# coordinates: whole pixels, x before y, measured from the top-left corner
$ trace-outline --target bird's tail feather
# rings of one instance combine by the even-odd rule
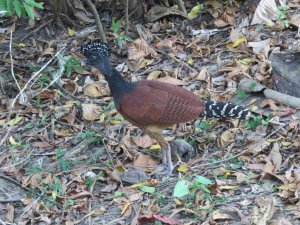
[[[211,101],[206,101],[205,104],[205,109],[204,113],[207,117],[224,118],[244,119],[248,119],[249,118],[251,114],[249,110],[241,106],[237,106],[237,105],[231,103],[227,103]]]

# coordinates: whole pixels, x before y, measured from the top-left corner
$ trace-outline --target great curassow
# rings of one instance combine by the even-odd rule
[[[110,54],[108,45],[98,40],[94,40],[86,43],[81,46],[81,51],[86,58],[85,64],[100,71],[105,77],[107,81],[113,97],[117,111],[131,123],[141,129],[144,129],[146,133],[160,144],[162,152],[162,160],[163,164],[168,166],[169,173],[171,173],[174,167],[171,158],[171,150],[169,145],[162,135],[162,130],[178,123],[185,123],[203,116],[221,118],[247,119],[250,115],[249,110],[242,107],[229,103],[210,101],[205,101],[186,89],[173,85],[162,82],[151,80],[142,80],[135,82],[131,82],[124,80],[120,74],[111,64],[108,59]]]

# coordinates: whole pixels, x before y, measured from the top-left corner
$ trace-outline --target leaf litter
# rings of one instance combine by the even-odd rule
[[[299,113],[297,109],[289,108],[282,102],[259,95],[261,91],[272,88],[272,53],[290,48],[297,32],[291,27],[279,29],[283,22],[276,16],[281,7],[274,1],[260,1],[248,0],[243,3],[214,1],[204,2],[204,8],[195,5],[194,1],[186,1],[186,7],[193,19],[187,20],[185,15],[177,9],[153,6],[146,16],[150,21],[129,29],[134,38],[127,46],[127,59],[113,51],[112,61],[128,80],[152,79],[183,86],[201,97],[224,101],[232,101],[247,106],[252,110],[254,119],[243,124],[237,121],[199,120],[167,129],[164,133],[172,148],[187,149],[183,152],[174,150],[173,160],[179,162],[174,176],[157,178],[154,171],[160,160],[159,145],[141,131],[123,119],[116,111],[108,87],[101,74],[80,69],[80,61],[83,57],[78,54],[78,47],[84,40],[98,37],[94,31],[85,31],[85,35],[79,36],[84,27],[67,27],[61,35],[49,36],[49,31],[56,32],[52,27],[39,28],[42,32],[30,33],[32,42],[23,38],[22,28],[24,21],[14,21],[13,40],[9,36],[10,25],[7,17],[2,22],[8,30],[1,30],[1,48],[6,49],[1,59],[2,64],[0,84],[1,168],[0,203],[2,207],[1,221],[19,224],[33,224],[40,222],[47,224],[235,224],[297,224],[300,217],[299,206]],[[62,67],[55,55],[61,49],[60,42],[68,43],[70,47],[60,57],[69,55],[74,58]],[[21,95],[10,73],[10,62],[8,44],[14,42],[13,53],[13,68],[19,84],[24,89]],[[294,26],[298,26],[296,9],[299,3],[290,0],[288,13]],[[258,6],[251,15],[254,19],[248,21],[243,7],[247,4]],[[85,21],[90,20],[82,4],[78,4],[78,17]],[[244,91],[238,86],[243,78],[252,79]],[[114,45],[112,36],[107,35],[110,44]],[[186,141],[193,146],[192,150],[186,146]],[[36,29],[38,22],[28,29]],[[187,23],[186,27],[181,27],[181,22]],[[208,14],[211,20],[204,20]],[[68,93],[62,92],[61,85]]]

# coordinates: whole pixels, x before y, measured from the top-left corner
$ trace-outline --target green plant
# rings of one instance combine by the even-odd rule
[[[57,195],[62,196],[63,194],[63,187],[61,181],[57,178],[56,178],[54,183],[50,184],[49,183],[49,187],[51,190],[51,194],[52,194],[49,198],[48,200],[53,203],[56,203],[56,197]]]
[[[282,5],[284,6],[279,6],[275,16],[280,27],[285,28],[289,27],[290,23],[287,19],[287,10],[290,8],[286,5]]]
[[[264,119],[260,116],[256,115],[258,116],[255,115],[247,121],[246,120],[246,125],[248,129],[255,129],[258,127],[256,126],[262,125],[266,126],[269,125],[270,120],[274,117],[273,116],[271,113],[266,119]]]
[[[56,153],[56,154],[58,165],[63,171],[70,170],[72,166],[72,165],[71,161],[63,159],[63,157],[65,154],[65,152],[63,151],[64,150],[58,149]]]
[[[19,17],[23,17],[28,16],[32,19],[36,18],[35,17],[34,9],[36,8],[40,9],[44,9],[43,4],[44,3],[39,3],[34,0],[0,0],[0,11],[6,11],[5,17],[6,16],[12,16],[14,12]]]
[[[245,93],[246,92],[240,89],[237,89],[236,96],[240,99],[242,99],[246,97],[248,95]]]
[[[82,139],[87,139],[90,144],[96,144],[102,142],[103,138],[102,136],[96,134],[95,131],[90,130],[82,133],[81,133],[79,137]]]
[[[44,88],[48,86],[50,80],[51,80],[49,76],[46,74],[42,74],[38,79],[37,81],[38,85],[42,88]]]
[[[115,40],[119,48],[120,49],[121,49],[125,46],[125,42],[128,40],[131,40],[131,38],[126,34],[125,33],[121,28],[123,27],[122,22],[123,21],[119,20],[115,21],[115,18],[112,18],[112,21],[111,28],[115,37]]]
[[[67,56],[65,57],[64,58],[65,62],[64,66],[66,74],[66,76],[70,76],[72,71],[75,70],[79,71],[83,71],[83,69],[80,65],[80,61],[79,61],[75,59],[71,56]]]

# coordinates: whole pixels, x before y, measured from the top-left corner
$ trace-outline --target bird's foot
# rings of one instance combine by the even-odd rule
[[[172,175],[174,167],[174,165],[172,164],[161,164],[157,166],[155,172],[156,175],[161,176],[168,176]]]

